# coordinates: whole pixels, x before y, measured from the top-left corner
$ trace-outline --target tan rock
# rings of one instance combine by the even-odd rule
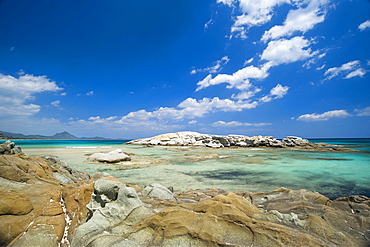
[[[17,238],[17,236],[21,235],[34,219],[35,218],[31,215],[0,215],[0,246],[6,246],[12,241]]]
[[[84,222],[87,216],[86,204],[89,202],[91,194],[93,190],[93,181],[89,180],[80,183],[67,185],[58,180],[52,173],[57,173],[67,177],[74,181],[78,181],[87,176],[85,174],[75,171],[59,162],[52,163],[53,160],[39,157],[30,158],[22,153],[14,155],[0,155],[0,174],[1,178],[0,189],[0,246],[57,246],[61,243],[61,247],[68,246],[68,242],[60,243],[63,239],[72,239],[75,228]]]
[[[4,190],[0,189],[0,215],[24,215],[29,213],[33,208],[32,204],[26,194],[15,190]]]

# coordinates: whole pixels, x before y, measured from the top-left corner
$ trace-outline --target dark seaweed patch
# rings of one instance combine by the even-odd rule
[[[324,160],[339,161],[349,161],[353,159],[339,158],[317,158],[315,159]]]
[[[197,172],[194,174],[187,174],[190,175],[200,176],[212,179],[229,180],[235,180],[233,179],[240,180],[246,180],[246,178],[257,177],[272,175],[270,173],[266,172],[252,172],[236,170],[236,171],[219,170],[217,171]]]

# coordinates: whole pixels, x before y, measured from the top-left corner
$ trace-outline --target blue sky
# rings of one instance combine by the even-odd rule
[[[114,138],[140,138],[168,132],[191,131],[214,134],[271,135],[279,138],[289,135],[307,137],[370,137],[370,0],[181,0],[121,1],[117,0],[99,1],[1,0],[0,5],[0,130],[28,134],[51,135],[65,130],[77,136],[100,136]]]

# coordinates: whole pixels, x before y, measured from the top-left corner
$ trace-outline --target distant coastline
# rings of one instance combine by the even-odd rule
[[[111,140],[110,138],[98,137],[99,136],[93,137],[77,137],[71,134],[66,131],[54,134],[53,136],[33,135],[26,135],[19,133],[14,133],[2,131],[0,131],[0,140]]]

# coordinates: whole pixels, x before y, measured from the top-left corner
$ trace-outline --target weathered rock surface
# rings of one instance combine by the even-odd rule
[[[143,196],[151,198],[156,198],[166,200],[171,200],[176,201],[177,199],[171,191],[167,188],[159,184],[149,184],[151,185],[147,185],[141,193]]]
[[[8,140],[4,143],[0,144],[0,155],[8,155],[20,153],[22,152],[21,148],[19,146],[15,146],[15,143]]]
[[[29,157],[21,152],[13,155],[0,155],[0,246],[59,246],[68,246],[69,241],[72,239],[75,228],[85,221],[87,211],[86,204],[90,201],[90,196],[93,190],[93,182],[89,178],[88,174],[76,171],[72,169],[67,165],[61,162],[55,157]]]
[[[124,153],[123,153],[121,149],[117,149],[108,153],[95,153],[91,155],[88,157],[88,161],[95,162],[113,163],[117,163],[123,161],[130,161],[131,159],[132,158],[128,155]]]
[[[286,148],[316,149],[335,151],[352,151],[354,150],[343,149],[325,144],[316,144],[300,137],[290,136],[283,139],[281,141],[271,136],[255,136],[251,137],[240,135],[231,135],[225,136],[202,134],[195,132],[187,132],[168,133],[148,138],[129,141],[127,144],[144,145],[161,145],[192,146],[200,146],[216,148],[233,146],[238,147],[263,147]]]
[[[176,195],[177,201],[163,200],[145,197],[137,198],[136,194],[130,194],[125,187],[116,183],[109,182],[105,184],[105,189],[100,189],[100,185],[95,187],[95,193],[89,207],[94,204],[94,213],[91,219],[79,228],[71,246],[368,246],[370,239],[369,227],[370,221],[370,199],[365,197],[354,197],[342,198],[332,201],[322,195],[304,190],[295,191],[283,188],[265,193],[240,192],[228,193],[222,190],[212,189],[207,191],[193,190],[180,193]],[[105,205],[96,195],[105,195]],[[117,207],[120,209],[109,210]]]

